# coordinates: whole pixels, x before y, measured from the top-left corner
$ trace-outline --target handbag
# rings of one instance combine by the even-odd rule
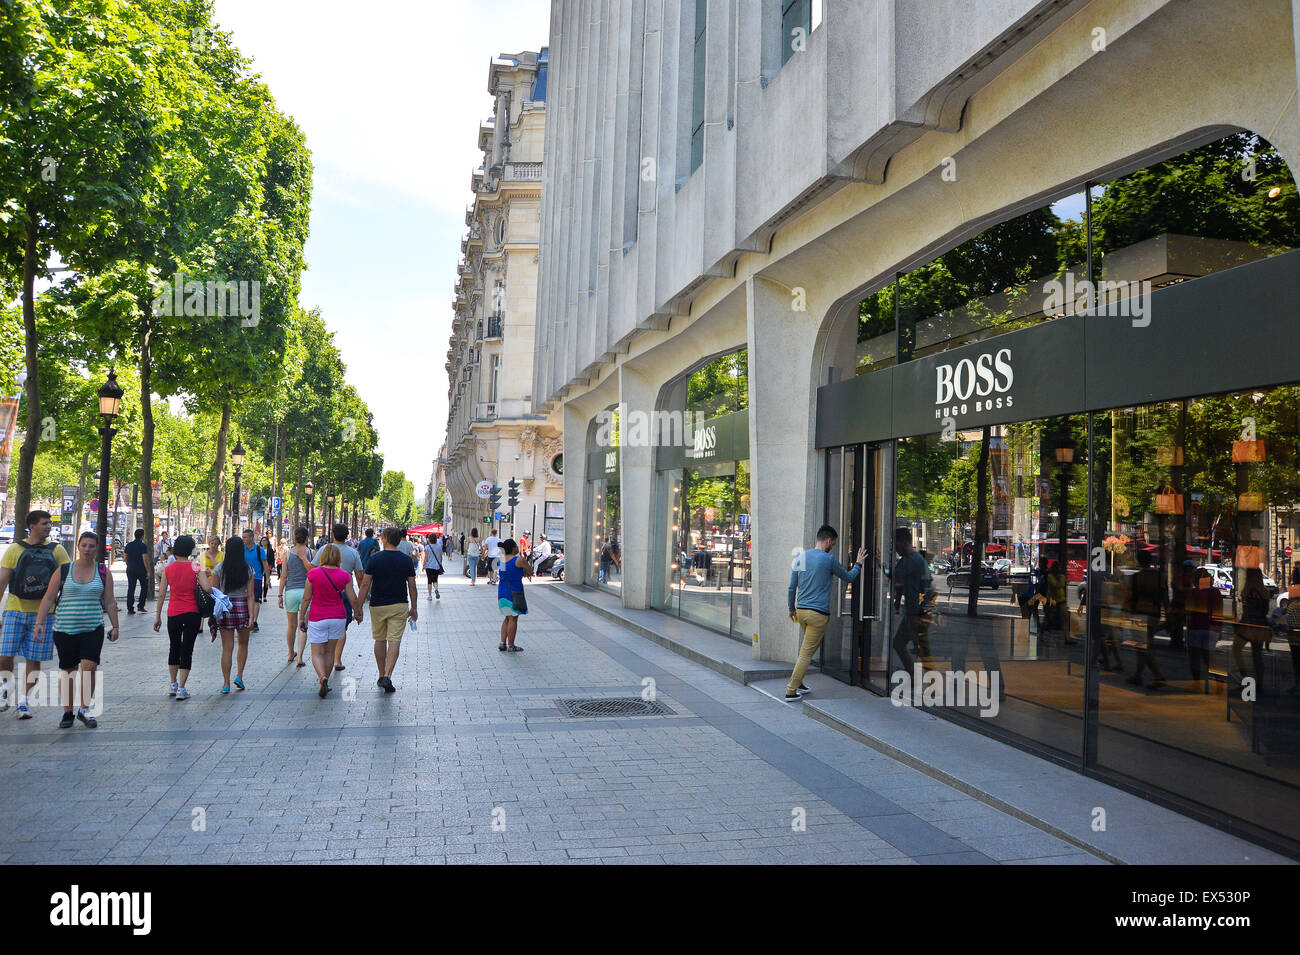
[[[511,604],[514,611],[519,614],[526,614],[528,611],[527,601],[523,589],[513,590],[511,594]]]
[[[1166,485],[1155,495],[1155,514],[1175,514],[1180,515],[1184,513],[1183,496],[1177,493],[1171,485]]]
[[[1266,454],[1265,443],[1263,439],[1237,440],[1233,441],[1232,458],[1233,463],[1258,463],[1266,460]]]
[[[1183,466],[1184,462],[1184,450],[1182,446],[1170,446],[1157,448],[1156,460],[1158,466]]]
[[[195,602],[200,618],[211,617],[216,604],[215,598],[209,592],[204,590],[200,584],[196,583],[194,593]]]

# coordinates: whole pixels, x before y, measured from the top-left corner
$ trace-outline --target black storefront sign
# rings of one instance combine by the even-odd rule
[[[1300,379],[1300,347],[1296,343],[1300,294],[1300,249],[1151,292],[1148,326],[1135,325],[1129,317],[1075,314],[818,388],[816,446],[826,448],[1026,420],[1289,383]]]
[[[587,480],[605,480],[614,484],[619,483],[620,465],[620,455],[618,447],[610,447],[588,453]]]
[[[684,446],[663,446],[658,449],[656,465],[658,470],[676,469],[686,467],[704,468],[716,462],[731,462],[749,459],[749,413],[747,409],[715,417],[698,424],[691,433],[684,434]]]

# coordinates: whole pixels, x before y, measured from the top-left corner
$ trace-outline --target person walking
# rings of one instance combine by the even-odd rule
[[[484,546],[488,560],[488,576],[489,582],[494,584],[498,582],[498,561],[500,557],[500,546],[501,540],[494,529],[489,537],[484,541]]]
[[[414,568],[410,560],[396,549],[402,538],[400,529],[388,528],[384,530],[382,550],[371,558],[364,577],[355,616],[357,622],[361,622],[362,606],[369,596],[372,633],[376,661],[380,674],[377,684],[389,693],[396,691],[391,679],[399,656],[402,632],[408,618],[413,630],[418,619],[417,594]]]
[[[63,714],[59,726],[63,730],[74,725],[74,673],[80,671],[81,706],[77,707],[75,718],[91,729],[98,726],[96,717],[88,714],[88,709],[95,696],[96,673],[100,660],[105,633],[103,623],[104,613],[111,619],[110,642],[116,641],[119,631],[117,606],[113,594],[112,578],[106,566],[97,560],[98,536],[88,530],[78,538],[77,558],[72,564],[66,577],[60,572],[52,576],[38,612],[35,627],[40,631],[53,611],[53,640],[58,651],[60,675],[60,698],[63,705]]]
[[[438,581],[443,569],[443,561],[441,543],[436,537],[424,545],[424,568],[427,581],[428,600],[440,599],[440,592],[438,588]]]
[[[231,605],[227,611],[211,618],[210,627],[214,640],[219,631],[222,641],[221,665],[223,676],[222,695],[230,694],[232,658],[237,638],[238,642],[237,675],[233,682],[241,691],[246,689],[243,673],[247,657],[250,628],[250,607],[255,609],[255,580],[252,567],[248,562],[244,538],[231,536],[227,541],[222,561],[218,563],[213,573],[214,585],[228,597]]]
[[[374,529],[369,527],[365,529],[363,541],[356,548],[364,566],[374,552],[379,549],[379,541],[375,538]]]
[[[217,535],[208,536],[206,547],[200,557],[200,569],[212,574],[216,567],[222,560],[221,541]]]
[[[837,531],[831,525],[823,525],[817,532],[815,546],[796,555],[788,588],[788,608],[790,619],[799,624],[801,633],[801,649],[785,693],[785,700],[798,700],[809,690],[802,682],[814,655],[821,644],[829,621],[831,582],[832,575],[850,583],[858,578],[867,555],[866,548],[859,548],[856,561],[851,570],[845,570],[830,553],[838,539]]]
[[[151,575],[149,560],[149,547],[144,541],[144,531],[141,527],[135,531],[134,539],[123,548],[128,580],[127,603],[127,615],[134,615],[136,605],[135,592],[138,585],[139,589],[138,609],[142,614],[145,610],[145,602],[149,588],[148,582]]]
[[[288,664],[296,661],[299,668],[306,666],[303,657],[308,637],[300,628],[300,611],[308,574],[312,565],[313,552],[306,546],[309,531],[304,527],[297,527],[294,532],[294,546],[286,551],[283,568],[280,579],[280,588],[277,603],[286,613],[288,629],[287,634]]]
[[[357,612],[360,605],[351,574],[340,567],[341,550],[338,543],[329,543],[321,550],[317,557],[319,564],[308,572],[302,599],[303,612],[306,617],[304,628],[312,650],[313,666],[319,680],[318,696],[323,698],[332,690],[327,681],[336,664],[340,643],[345,631],[347,620]],[[346,536],[346,527],[336,524],[335,534],[341,526]]]
[[[462,557],[465,555],[466,538],[463,532],[459,536],[459,551]]]
[[[354,577],[356,586],[360,587],[364,572],[364,564],[357,550],[346,543],[348,529],[346,524],[338,523],[332,526],[333,542],[340,554],[339,568]],[[347,668],[342,661],[346,642],[346,632],[353,616],[350,612],[344,620],[344,629],[338,640],[336,651],[334,669],[339,672]],[[317,555],[314,563],[317,567],[322,565],[323,548]]]
[[[8,589],[8,596],[0,613],[0,713],[9,710],[11,696],[16,696],[18,719],[31,719],[28,697],[29,690],[39,677],[42,663],[52,660],[54,651],[51,623],[47,619],[42,627],[36,627],[36,619],[52,578],[60,576],[62,566],[71,562],[64,547],[48,540],[52,526],[50,512],[34,509],[26,517],[26,538],[9,545],[0,561],[0,595]],[[21,693],[8,682],[14,678],[14,660],[19,655],[26,660],[26,668]]]
[[[190,696],[186,683],[191,670],[194,647],[202,624],[195,593],[197,586],[210,594],[213,586],[209,572],[201,568],[196,569],[189,559],[196,545],[192,536],[184,535],[177,538],[173,547],[174,553],[179,559],[165,567],[156,603],[156,612],[153,628],[156,633],[161,630],[163,604],[167,603],[167,629],[169,641],[168,665],[170,680],[168,693],[178,701],[188,700]]]
[[[268,599],[271,586],[271,577],[275,571],[275,552],[269,537],[264,535],[260,542],[266,561],[266,568],[264,585],[260,602],[265,603]]]
[[[518,546],[512,538],[501,542],[502,561],[498,574],[498,607],[504,618],[501,627],[501,639],[498,650],[505,652],[522,652],[523,648],[516,645],[516,641],[519,617],[528,613],[523,584],[524,577],[532,577],[532,569],[523,558]]]
[[[268,556],[261,546],[256,544],[254,532],[250,529],[246,529],[243,533],[242,538],[246,561],[252,571],[254,584],[253,597],[250,602],[251,616],[251,632],[259,632],[258,616],[264,590],[264,578],[268,565]]]
[[[469,540],[465,552],[465,576],[469,578],[471,586],[475,586],[478,571],[478,567],[481,551],[481,546],[478,540],[477,528],[471,528]]]

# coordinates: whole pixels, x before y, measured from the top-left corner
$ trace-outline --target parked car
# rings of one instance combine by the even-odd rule
[[[969,566],[957,569],[947,575],[947,585],[949,590],[969,589],[971,580],[971,570]],[[996,572],[989,565],[981,565],[979,569],[979,588],[998,589],[999,585]]]
[[[1007,584],[1013,564],[1011,560],[1007,558],[999,558],[991,562],[991,566],[997,578],[999,586]]]
[[[14,525],[5,525],[0,531],[0,543],[13,543],[14,539]]]

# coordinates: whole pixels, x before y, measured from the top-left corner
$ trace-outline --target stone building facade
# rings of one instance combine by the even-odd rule
[[[467,227],[453,308],[455,313],[446,366],[449,377],[449,412],[446,443],[438,467],[445,476],[447,527],[457,535],[477,525],[485,536],[488,504],[476,496],[475,487],[484,479],[502,486],[502,510],[507,512],[505,487],[513,477],[522,484],[513,527],[506,521],[505,536],[544,529],[548,502],[553,512],[563,506],[561,444],[556,417],[535,411],[532,378],[548,59],[545,47],[540,53],[526,52],[497,58],[490,67],[488,89],[495,99],[493,116],[478,129],[484,164],[472,174],[474,201],[466,213]]]

